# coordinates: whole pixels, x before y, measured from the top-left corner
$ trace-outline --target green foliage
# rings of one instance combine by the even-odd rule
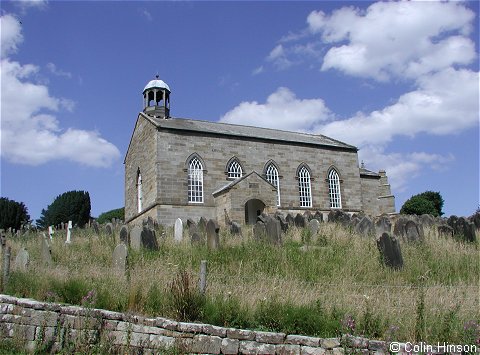
[[[212,298],[207,299],[204,309],[203,322],[214,324],[226,327],[247,328],[252,326],[252,320],[250,319],[248,310],[244,307],[242,305],[239,299],[230,294],[225,297],[218,295]]]
[[[123,221],[124,220],[125,210],[123,206],[122,208],[114,209],[103,213],[99,215],[98,219],[97,217],[97,222],[101,224],[104,223],[110,222],[113,218],[119,219]]]
[[[63,222],[67,222],[71,220],[73,224],[82,227],[89,222],[91,206],[89,193],[85,191],[68,191],[56,197],[52,204],[48,206],[46,210],[42,208],[41,217],[35,221],[39,227],[44,228],[51,225],[57,225]]]
[[[203,307],[205,303],[205,297],[198,291],[191,275],[184,270],[180,270],[174,278],[170,286],[171,304],[172,309],[176,316],[180,321],[196,321],[201,319],[203,312]]]
[[[413,214],[417,215],[428,214],[435,216],[439,216],[443,215],[442,209],[443,207],[444,201],[442,197],[439,192],[426,191],[420,194],[415,195],[405,202],[400,211],[401,214]]]
[[[10,199],[1,197],[0,200],[0,229],[4,229],[13,228],[19,230],[23,224],[28,223],[30,219],[26,206],[21,202],[20,203]]]

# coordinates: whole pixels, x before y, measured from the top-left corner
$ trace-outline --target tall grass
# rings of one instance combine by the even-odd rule
[[[28,273],[12,272],[6,292],[10,294],[44,300],[80,304],[83,297],[91,290],[95,290],[95,307],[119,311],[132,311],[151,316],[163,316],[192,321],[196,320],[220,325],[253,328],[328,337],[347,332],[377,338],[411,341],[445,341],[456,343],[479,338],[479,257],[477,244],[464,244],[454,240],[439,237],[434,229],[426,229],[424,243],[401,243],[404,265],[401,271],[393,271],[380,264],[375,239],[362,237],[335,224],[321,224],[318,236],[306,239],[304,230],[293,228],[285,236],[283,246],[279,247],[254,241],[251,228],[243,227],[244,237],[232,236],[223,230],[220,250],[211,251],[201,246],[193,246],[186,240],[177,245],[173,240],[173,230],[167,229],[164,238],[159,238],[160,249],[155,252],[129,250],[129,277],[119,276],[112,268],[112,253],[116,243],[114,238],[103,235],[96,237],[88,230],[75,231],[70,245],[64,245],[64,239],[57,235],[52,243],[53,267],[48,268],[41,263],[40,250],[40,236],[32,235],[9,240],[14,256],[21,247],[26,247],[32,257]],[[196,293],[196,285],[200,260],[208,260],[207,291],[205,297]],[[344,327],[347,319],[350,323],[353,327]]]

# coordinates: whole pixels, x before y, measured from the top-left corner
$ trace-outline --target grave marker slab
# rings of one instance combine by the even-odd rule
[[[28,268],[29,262],[30,260],[28,251],[24,248],[21,248],[15,259],[15,269],[25,272]]]
[[[400,243],[398,241],[395,237],[390,235],[390,233],[384,232],[377,240],[377,247],[380,253],[380,257],[384,265],[396,270],[403,268],[403,260],[400,247]]]
[[[183,223],[181,219],[179,218],[177,218],[174,225],[174,241],[177,242],[181,242],[183,239]]]
[[[120,230],[119,236],[120,242],[126,245],[127,247],[129,244],[129,234],[128,227],[127,225],[123,225]]]
[[[122,274],[126,272],[127,261],[128,251],[127,246],[123,243],[119,243],[115,248],[113,252],[112,258],[113,260],[113,269],[118,272]]]
[[[207,222],[206,228],[207,240],[207,245],[208,249],[215,250],[219,249],[219,227],[215,221],[211,219]]]
[[[136,250],[140,250],[141,246],[141,237],[142,229],[140,226],[136,225],[132,228],[132,229],[130,233],[130,245],[132,249]]]

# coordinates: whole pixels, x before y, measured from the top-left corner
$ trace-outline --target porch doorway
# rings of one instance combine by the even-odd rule
[[[245,223],[251,225],[256,223],[257,217],[259,215],[264,211],[265,205],[261,200],[257,199],[249,199],[245,204]]]

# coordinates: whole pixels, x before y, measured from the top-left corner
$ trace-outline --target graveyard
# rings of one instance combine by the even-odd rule
[[[472,337],[478,337],[479,295],[478,229],[474,234],[474,242],[453,236],[453,227],[430,220],[416,221],[401,217],[371,220],[367,217],[348,218],[340,213],[329,216],[330,223],[307,216],[280,218],[261,216],[255,226],[231,224],[230,228],[221,228],[213,221],[179,223],[174,227],[166,227],[149,222],[130,229],[117,222],[77,229],[67,228],[54,231],[51,238],[45,233],[29,233],[7,238],[11,264],[7,282],[3,282],[3,294],[43,301],[85,306],[147,317],[164,317],[178,321],[199,322],[225,327],[262,330],[328,338],[349,334],[383,340],[465,343],[473,343]],[[202,260],[203,264],[203,285],[199,285]]]

